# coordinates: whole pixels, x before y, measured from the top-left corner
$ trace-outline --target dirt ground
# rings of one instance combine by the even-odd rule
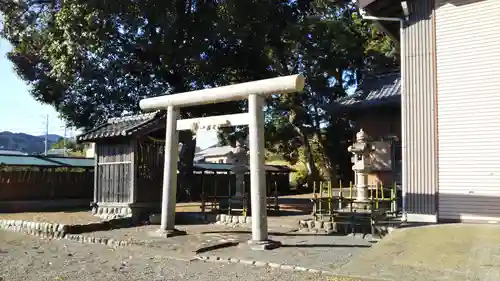
[[[84,224],[102,221],[102,219],[92,215],[90,209],[86,210],[43,212],[4,213],[0,213],[0,219],[20,220],[31,221],[55,223],[71,225],[74,224]],[[310,202],[307,198],[312,198],[312,194],[303,194],[301,195],[293,195],[280,197],[280,204],[283,210],[287,210],[287,214],[270,215],[269,219],[277,222],[281,220],[281,219],[270,218],[272,217],[290,217],[291,223],[295,224],[300,218],[295,219],[292,217],[310,213],[310,208],[312,211],[312,206]],[[192,202],[188,203],[178,203],[176,207],[176,212],[200,212],[200,202]]]
[[[476,280],[487,281],[500,280],[500,226],[494,225],[449,224],[421,227],[416,227],[400,229],[395,231],[363,254],[358,256],[340,270],[342,273],[377,277],[392,280],[438,280],[461,281]]]
[[[16,220],[20,220],[42,222],[65,224],[69,225],[76,224],[85,224],[93,222],[97,222],[102,221],[99,217],[92,215],[90,208],[89,210],[79,210],[59,211],[37,212],[8,213],[0,213],[0,219]],[[176,209],[177,212],[200,212],[200,203],[178,203]]]
[[[14,213],[0,213],[0,219],[11,220],[21,220],[38,222],[42,222],[64,224],[68,225],[79,224],[85,224],[93,222],[98,222],[103,220],[97,217],[92,215],[91,211],[82,210],[80,211],[73,211],[51,212],[36,212]]]

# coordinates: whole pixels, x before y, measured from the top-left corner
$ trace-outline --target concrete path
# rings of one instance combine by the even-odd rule
[[[250,262],[271,264],[277,267],[279,265],[283,268],[298,268],[304,270],[309,269],[328,272],[333,272],[334,268],[339,268],[347,263],[354,257],[359,255],[368,250],[373,245],[367,240],[359,237],[345,236],[325,236],[298,233],[296,232],[289,232],[287,233],[271,233],[270,239],[281,242],[283,247],[269,251],[257,251],[249,249],[244,242],[236,247],[218,249],[199,255],[208,258],[215,259],[219,258],[225,260],[236,259],[246,263]]]

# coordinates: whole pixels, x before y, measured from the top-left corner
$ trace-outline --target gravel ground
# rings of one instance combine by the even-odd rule
[[[297,272],[281,271],[276,269],[251,267],[235,264],[206,263],[201,261],[182,261],[169,259],[165,255],[165,251],[156,251],[152,249],[131,248],[113,249],[98,245],[78,244],[63,240],[41,240],[36,237],[17,233],[0,232],[0,280],[9,281],[40,280],[69,280],[73,281],[86,280],[129,280],[215,280],[219,281],[228,280],[327,280],[325,276]]]

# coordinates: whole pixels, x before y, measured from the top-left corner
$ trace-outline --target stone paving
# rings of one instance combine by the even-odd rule
[[[255,261],[319,270],[320,271],[331,271],[344,265],[349,262],[352,258],[361,254],[373,245],[368,240],[355,236],[313,235],[294,232],[286,233],[270,233],[270,239],[281,242],[283,247],[266,252],[250,250],[243,243],[237,247],[217,249],[200,255],[205,257],[209,256],[227,259],[232,258],[244,260]]]
[[[159,226],[155,225],[149,225],[127,228],[116,229],[108,231],[99,231],[87,233],[84,235],[89,236],[101,237],[129,242],[129,244],[143,246],[150,248],[160,248],[170,251],[174,254],[186,257],[192,258],[197,252],[206,248],[216,247],[220,245],[236,244],[239,242],[250,239],[250,234],[235,233],[231,232],[232,228],[225,227],[212,224],[213,225],[192,225],[178,226],[177,229],[186,231],[187,235],[165,238],[158,235]],[[213,233],[208,232],[215,230]]]

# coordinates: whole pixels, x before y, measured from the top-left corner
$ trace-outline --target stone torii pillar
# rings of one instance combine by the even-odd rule
[[[201,90],[149,98],[140,101],[140,108],[145,111],[167,110],[166,132],[165,139],[165,160],[163,186],[161,223],[160,230],[165,236],[171,236],[176,234],[175,223],[175,213],[177,182],[177,162],[178,130],[190,129],[193,123],[202,124],[199,126],[232,126],[249,125],[250,173],[251,182],[250,187],[252,215],[252,238],[249,242],[257,248],[267,249],[274,246],[268,239],[266,200],[266,183],[264,165],[265,159],[264,136],[264,116],[263,107],[265,97],[276,94],[285,94],[299,92],[304,88],[305,78],[298,74],[288,76]],[[240,100],[248,99],[248,113],[179,120],[179,109],[183,107]]]

